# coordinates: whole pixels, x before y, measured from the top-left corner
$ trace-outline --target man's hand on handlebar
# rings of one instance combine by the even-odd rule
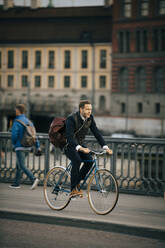
[[[109,149],[105,149],[106,153],[110,155],[114,154],[113,153],[113,151],[112,150],[108,148]]]

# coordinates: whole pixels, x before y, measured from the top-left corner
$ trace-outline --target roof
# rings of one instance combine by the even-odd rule
[[[34,9],[21,7],[13,8],[6,10],[0,9],[0,31],[1,35],[0,39],[0,43],[46,43],[44,42],[53,43],[58,43],[93,42],[111,42],[111,37],[112,17],[111,8],[107,8],[100,6],[102,7],[82,7],[60,8],[44,8]]]

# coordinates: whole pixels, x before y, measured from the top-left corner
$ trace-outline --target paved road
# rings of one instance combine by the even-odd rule
[[[112,232],[120,232],[129,234],[155,238],[165,240],[165,201],[160,197],[150,197],[135,195],[120,194],[118,203],[115,209],[109,214],[105,216],[101,216],[94,213],[91,209],[86,198],[81,199],[71,202],[67,208],[59,212],[51,210],[45,203],[43,195],[43,188],[39,187],[33,191],[30,190],[30,186],[26,185],[22,185],[21,189],[10,189],[8,184],[0,183],[0,217],[5,218],[25,220],[35,222],[40,222],[49,224],[53,224],[73,226],[81,228],[83,227],[93,229]]]
[[[48,247],[59,248],[101,248],[99,247],[108,248],[144,248],[148,247],[153,248],[165,248],[165,241],[162,241],[150,238],[138,237],[139,236],[121,234],[88,229],[65,226],[60,226],[49,224],[35,223],[20,221],[0,219],[0,248],[30,248],[44,248]]]

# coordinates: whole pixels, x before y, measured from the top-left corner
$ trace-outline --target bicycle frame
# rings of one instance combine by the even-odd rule
[[[94,155],[94,159],[90,160],[82,160],[82,162],[93,162],[93,164],[91,168],[87,174],[83,181],[80,185],[80,188],[82,188],[85,184],[88,178],[89,178],[93,171],[94,171],[95,175],[96,173],[99,168],[98,169],[98,164],[96,155]],[[70,162],[67,166],[64,172],[65,173],[62,173],[59,179],[57,184],[55,186],[53,190],[54,193],[54,191],[57,192],[57,187],[61,186],[60,185],[60,183],[64,175],[65,175],[67,172],[70,176],[71,174],[72,163]],[[62,190],[63,192],[70,193],[70,191],[63,189]],[[96,182],[98,181],[96,177]],[[58,192],[60,189],[59,187]]]

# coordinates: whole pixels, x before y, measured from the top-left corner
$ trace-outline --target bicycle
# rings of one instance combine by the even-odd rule
[[[82,183],[80,183],[80,188],[83,189],[83,188],[89,178],[87,189],[88,201],[90,206],[94,212],[101,215],[105,215],[111,212],[115,207],[117,203],[119,195],[119,191],[118,184],[116,178],[112,175],[110,171],[106,169],[99,169],[98,164],[98,157],[106,153],[105,151],[99,152],[91,151],[91,153],[94,157],[93,160],[93,164],[90,170],[86,176]],[[63,166],[57,166],[49,170],[44,181],[44,197],[47,204],[51,209],[56,210],[61,210],[68,206],[72,198],[69,197],[70,193],[70,176],[72,163],[70,162],[65,169]]]

